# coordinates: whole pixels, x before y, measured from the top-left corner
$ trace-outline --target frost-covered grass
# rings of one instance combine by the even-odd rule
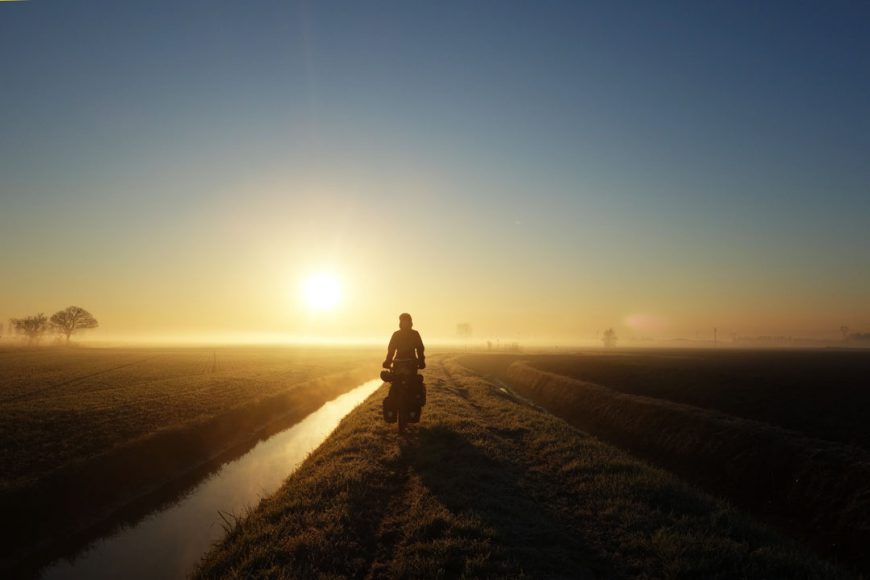
[[[81,461],[162,430],[169,430],[207,419],[255,400],[277,394],[309,379],[359,366],[378,358],[357,352],[276,348],[172,348],[156,349],[38,348],[34,349],[8,348],[0,350],[0,440],[4,441],[0,449],[0,491],[27,485],[40,477],[69,463]]]
[[[421,423],[404,439],[382,422],[379,412],[384,389],[350,414],[333,434],[272,497],[234,524],[225,540],[206,556],[197,574],[203,578],[248,577],[293,578],[330,577],[380,578],[416,577],[787,578],[843,578],[845,573],[677,478],[574,429],[560,419],[517,400],[494,384],[451,361],[434,357],[425,373],[430,395]]]

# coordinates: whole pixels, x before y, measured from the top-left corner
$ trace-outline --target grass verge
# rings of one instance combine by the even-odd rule
[[[848,578],[847,572],[802,551],[798,546],[672,476],[572,428],[564,422],[521,401],[451,360],[434,361],[426,372],[430,396],[422,422],[403,440],[379,418],[383,389],[350,414],[275,495],[235,522],[225,539],[203,559],[197,578],[255,577],[286,578],[333,577],[378,578],[406,577],[801,578]]]
[[[513,362],[502,375],[517,393],[544,407],[578,427],[667,468],[705,488],[724,495],[739,505],[793,533],[820,552],[849,563],[864,571],[870,570],[870,555],[866,549],[870,542],[870,455],[861,449],[808,438],[800,434],[757,422],[657,399],[624,394],[602,386],[543,371],[522,362]],[[487,360],[465,359],[466,363],[481,369],[486,367]]]

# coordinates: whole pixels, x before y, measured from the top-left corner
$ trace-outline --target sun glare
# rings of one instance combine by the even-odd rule
[[[302,298],[309,309],[313,311],[323,311],[332,309],[337,305],[341,297],[341,288],[339,280],[335,275],[328,273],[317,273],[306,278],[302,285]]]

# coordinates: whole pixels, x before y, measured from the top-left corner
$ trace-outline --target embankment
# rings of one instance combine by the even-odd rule
[[[237,406],[222,414],[178,428],[163,430],[85,461],[66,466],[33,485],[0,495],[0,509],[4,515],[4,526],[16,533],[9,534],[0,549],[0,569],[30,571],[48,559],[72,552],[97,534],[122,524],[132,523],[160,505],[169,502],[223,462],[244,453],[259,441],[295,423],[329,400],[372,378],[372,368],[363,368],[291,385],[284,391]]]
[[[236,522],[226,537],[205,559],[196,576],[203,578],[246,577],[347,577],[364,578],[424,577],[729,578],[849,578],[848,573],[801,550],[798,546],[670,475],[570,427],[567,423],[518,399],[451,360],[434,358],[425,373],[430,395],[421,423],[402,439],[379,417],[383,388],[344,419],[340,425],[275,494]]]
[[[707,489],[723,495],[738,504],[802,538],[820,552],[848,562],[865,571],[870,570],[870,456],[861,449],[818,440],[759,422],[737,418],[690,406],[647,397],[623,394],[602,386],[542,371],[520,361],[510,365],[503,376],[516,392],[580,428],[660,465]]]

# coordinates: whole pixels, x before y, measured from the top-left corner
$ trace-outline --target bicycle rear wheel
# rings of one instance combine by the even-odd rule
[[[407,386],[404,381],[398,385],[397,393],[398,397],[397,406],[397,428],[399,433],[403,433],[408,422],[408,405],[409,403],[407,393]]]

